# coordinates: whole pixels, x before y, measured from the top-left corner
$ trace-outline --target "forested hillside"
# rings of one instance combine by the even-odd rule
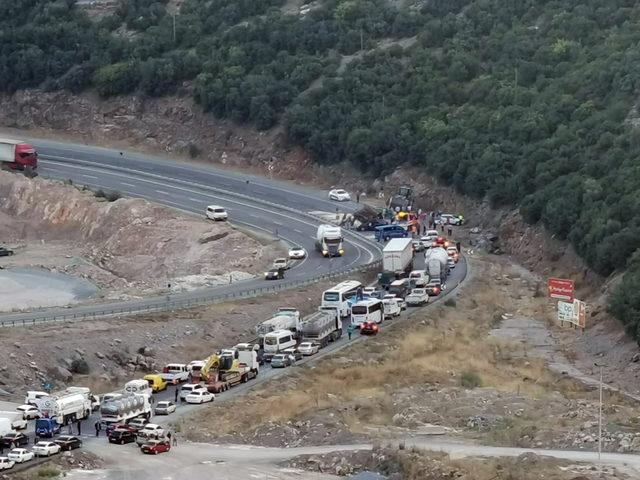
[[[152,96],[179,92],[185,80],[197,102],[217,116],[265,129],[283,121],[291,142],[305,147],[322,164],[348,161],[374,176],[405,163],[417,165],[469,196],[489,198],[494,205],[518,205],[527,222],[541,222],[555,235],[570,242],[595,271],[605,275],[628,268],[622,284],[611,297],[611,311],[640,339],[640,132],[634,127],[640,68],[640,7],[633,0],[431,0],[427,1],[339,0],[313,1],[303,15],[284,10],[285,0],[186,0],[176,18],[166,12],[166,1],[123,0],[114,15],[93,22],[70,0],[18,0],[0,3],[0,88],[8,92],[28,87],[77,91],[93,87],[103,96],[139,91]],[[413,39],[402,48],[394,40]]]

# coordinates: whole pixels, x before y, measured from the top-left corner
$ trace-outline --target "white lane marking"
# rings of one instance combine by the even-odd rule
[[[161,179],[166,179],[167,177],[134,169],[129,170],[127,175],[102,168],[94,162],[86,161],[81,162],[95,165],[99,168],[74,165],[74,170],[82,169],[118,177],[130,178],[132,173],[137,173],[142,176],[139,181],[165,187],[166,188],[177,190],[225,201],[229,201],[228,197],[221,196],[222,194],[201,193],[191,188],[181,187],[161,182],[150,180],[142,177],[146,176]],[[232,203],[244,206],[249,208],[266,212],[316,228],[316,224],[297,218],[293,218],[290,214],[286,214],[266,208],[248,204],[233,198]],[[366,250],[369,255],[369,263],[374,260],[374,253],[366,246],[348,242],[358,249],[358,260],[362,255],[361,250]],[[178,179],[172,179],[173,182],[194,186],[206,190],[216,190],[215,188],[205,185],[192,182],[188,182]],[[50,163],[65,166],[64,163],[44,159],[44,163]],[[66,159],[66,157],[47,156],[50,158],[59,158]],[[356,260],[347,263],[346,267],[352,265]],[[315,237],[312,236],[311,239],[315,241]]]
[[[156,188],[155,192],[157,192],[157,193],[169,196],[171,196],[171,194],[167,192],[161,190],[157,190]]]
[[[95,179],[97,180],[99,177],[91,175],[84,174],[80,174],[80,176],[88,178]]]
[[[137,186],[135,185],[130,183],[122,182],[121,183],[121,184],[126,186],[135,188]]]
[[[282,227],[285,226],[281,223],[274,221],[272,223],[278,226]]]
[[[295,232],[302,235],[303,233],[303,232],[297,229],[294,229]]]
[[[188,197],[188,200],[195,202],[202,202],[202,199],[197,199],[192,197]]]

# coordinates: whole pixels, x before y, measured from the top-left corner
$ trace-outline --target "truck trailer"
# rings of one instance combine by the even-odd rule
[[[429,277],[429,281],[434,280],[440,280],[443,284],[446,279],[448,272],[448,259],[449,257],[447,251],[441,247],[435,247],[427,250],[425,253],[425,263],[427,267],[427,272]]]
[[[256,326],[255,332],[261,342],[265,335],[271,332],[279,330],[289,330],[293,332],[297,332],[300,321],[300,315],[299,311],[292,308],[280,308],[273,317]]]
[[[62,391],[46,397],[42,397],[35,400],[35,405],[40,412],[42,418],[55,418],[60,425],[66,425],[69,423],[88,418],[92,411],[92,403],[88,395],[84,393],[73,391]]]
[[[103,403],[100,410],[101,414],[100,422],[105,425],[117,423],[123,423],[137,417],[144,417],[149,418],[151,414],[151,408],[148,396],[140,394],[126,394],[116,400]]]
[[[38,158],[36,150],[33,146],[25,142],[19,140],[5,139],[0,139],[0,167],[4,170],[8,170],[23,171],[34,174],[37,167],[37,162]]]
[[[318,311],[303,321],[300,325],[299,335],[303,341],[312,342],[318,344],[322,348],[326,347],[329,342],[333,342],[341,337],[343,332],[342,327],[342,319],[337,308],[333,307],[320,307]]]
[[[388,288],[391,282],[398,279],[406,277],[413,269],[413,247],[411,238],[394,238],[389,241],[383,250],[382,267],[382,272],[378,274],[378,282],[382,288]]]
[[[323,224],[318,226],[316,241],[316,248],[321,252],[324,257],[344,256],[343,239],[341,228],[336,226],[325,224]]]

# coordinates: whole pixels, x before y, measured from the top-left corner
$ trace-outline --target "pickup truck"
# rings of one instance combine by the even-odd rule
[[[163,380],[170,384],[175,384],[188,381],[189,377],[189,371],[186,364],[167,364],[163,369],[162,373],[160,374]]]
[[[407,305],[417,306],[426,304],[429,300],[429,296],[425,288],[416,288],[412,289],[411,293],[405,297],[405,302],[406,300]]]

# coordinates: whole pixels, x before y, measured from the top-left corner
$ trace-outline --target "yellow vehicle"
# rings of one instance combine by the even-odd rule
[[[148,374],[143,377],[148,383],[154,393],[162,391],[166,389],[168,384],[166,380],[165,380],[158,374]]]

